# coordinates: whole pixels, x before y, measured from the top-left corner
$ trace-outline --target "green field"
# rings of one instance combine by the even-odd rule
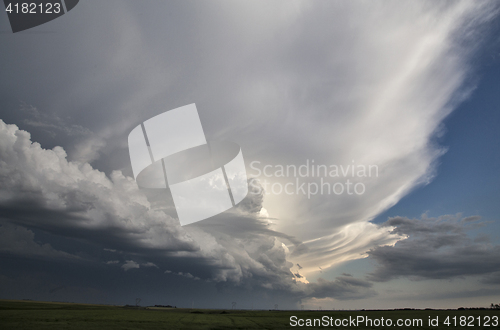
[[[458,311],[430,310],[376,311],[263,311],[217,310],[190,309],[142,308],[100,305],[24,301],[0,300],[0,329],[124,329],[286,329],[299,328],[290,326],[290,316],[296,316],[301,319],[319,319],[323,317],[337,319],[346,319],[361,316],[373,319],[391,319],[394,323],[393,327],[381,326],[339,326],[315,327],[318,328],[349,329],[452,329],[496,329],[500,328],[491,318],[500,317],[500,310],[462,310]],[[423,326],[398,327],[395,323],[397,319],[423,319]],[[459,322],[464,316],[469,318],[467,322],[470,326],[462,327],[453,325],[453,316]],[[441,324],[437,327],[427,325],[429,317],[433,318],[438,317]],[[477,326],[479,319],[483,323],[490,318],[490,326]],[[451,324],[447,326],[442,323],[449,316]],[[300,327],[308,330],[312,327]]]

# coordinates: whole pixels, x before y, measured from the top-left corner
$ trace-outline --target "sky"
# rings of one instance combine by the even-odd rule
[[[481,307],[500,300],[500,209],[499,102],[500,74],[499,3],[494,1],[167,1],[83,0],[70,12],[46,24],[13,34],[6,13],[0,19],[0,298],[116,304],[157,304],[204,308],[230,308],[237,301],[237,308],[280,309],[438,308]],[[195,102],[204,133],[208,141],[230,141],[240,145],[247,170],[249,193],[240,203],[223,213],[196,223],[181,227],[169,189],[161,192],[139,187],[133,175],[127,142],[128,135],[137,125],[161,113]]]

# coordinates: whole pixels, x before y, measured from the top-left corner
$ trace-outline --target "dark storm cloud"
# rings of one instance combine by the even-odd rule
[[[486,275],[482,280],[483,283],[488,284],[496,285],[500,285],[500,271],[490,274]]]
[[[368,164],[377,163],[385,176],[366,183],[370,188],[365,195],[355,199],[348,196],[317,196],[309,201],[296,196],[282,196],[267,200],[270,217],[282,217],[272,224],[275,236],[293,245],[292,262],[302,264],[304,274],[347,260],[360,258],[370,248],[379,244],[393,244],[398,238],[366,222],[392,205],[417,185],[429,182],[436,159],[443,153],[442,149],[428,143],[441,121],[453,109],[448,105],[459,96],[468,73],[468,59],[479,44],[478,32],[496,16],[495,2],[452,2],[437,6],[430,2],[405,4],[395,1],[371,3],[304,1],[252,1],[244,2],[222,1],[151,1],[146,5],[136,1],[95,1],[89,0],[65,16],[39,27],[58,32],[48,35],[2,35],[2,43],[8,51],[0,53],[2,103],[0,118],[31,130],[42,146],[62,145],[71,160],[87,162],[109,175],[113,170],[121,170],[125,177],[131,175],[126,143],[127,135],[138,123],[167,110],[193,102],[197,103],[205,132],[209,139],[226,139],[238,142],[243,148],[246,160],[259,159],[267,163],[299,163],[308,158],[327,163],[350,163],[352,159]],[[255,221],[244,228],[264,235],[271,234]],[[21,102],[36,107],[37,113],[19,112]],[[463,34],[470,38],[457,40]]]
[[[446,292],[423,292],[420,294],[415,295],[415,299],[421,300],[442,299],[454,299],[457,301],[456,305],[460,304],[460,299],[464,299],[478,297],[493,297],[488,299],[496,299],[500,294],[500,288],[494,288],[488,287],[490,288],[471,289],[467,288],[461,288],[461,290],[452,291]],[[488,306],[488,304],[485,305]]]
[[[365,281],[343,276],[331,281],[321,279],[316,283],[299,283],[289,269],[294,265],[287,260],[288,249],[276,237],[301,245],[294,238],[269,229],[269,219],[258,216],[262,202],[262,195],[252,194],[231,212],[188,227],[184,230],[162,211],[153,211],[134,182],[118,173],[113,174],[111,180],[87,164],[67,162],[63,149],[45,150],[30,141],[28,133],[0,121],[0,158],[4,163],[0,171],[1,192],[0,215],[2,219],[17,225],[3,224],[0,228],[0,237],[5,237],[0,247],[0,253],[27,258],[37,257],[56,260],[71,259],[80,261],[82,265],[99,264],[109,269],[99,271],[106,273],[114,269],[121,269],[127,273],[141,272],[171,274],[194,281],[217,282],[217,288],[222,291],[233,290],[238,287],[266,294],[271,292],[297,300],[315,297],[330,297],[338,299],[357,299],[374,295],[371,284]],[[86,241],[106,249],[104,254],[88,248],[77,253],[81,258],[53,248],[47,243],[36,243],[34,233],[18,224],[35,228],[63,237],[67,240],[76,239]]]
[[[91,168],[89,164],[67,161],[64,150],[59,147],[49,150],[42,149],[37,143],[32,143],[28,133],[20,130],[14,125],[7,125],[0,121],[0,158],[4,162],[0,172],[0,215],[2,219],[16,225],[2,224],[0,234],[10,238],[4,241],[0,251],[25,257],[42,256],[55,258],[72,258],[70,254],[53,249],[50,244],[36,244],[33,231],[17,225],[27,226],[69,239],[83,240],[106,249],[106,256],[96,256],[95,251],[80,251],[84,263],[97,261],[109,267],[119,267],[129,273],[139,269],[152,268],[167,270],[191,279],[201,279],[263,290],[274,290],[296,297],[312,297],[317,294],[348,298],[355,298],[365,294],[366,285],[358,280],[341,278],[333,282],[322,281],[320,286],[295,282],[295,278],[289,269],[294,265],[287,260],[288,249],[275,237],[279,237],[300,245],[294,238],[269,229],[269,219],[258,216],[262,202],[262,195],[253,194],[233,211],[214,219],[206,220],[212,226],[202,223],[182,228],[174,219],[159,210],[153,210],[135,182],[115,171],[109,180],[103,173]]]
[[[316,283],[311,283],[308,285],[307,296],[309,298],[334,298],[340,300],[359,299],[371,297],[375,296],[377,293],[372,288],[372,283],[365,280],[354,278],[350,276],[341,276],[332,281],[328,281],[321,278],[320,277]]]
[[[406,277],[413,280],[434,279],[448,279],[457,277],[487,275],[491,276],[496,272],[500,271],[500,246],[491,244],[485,239],[476,240],[469,236],[468,231],[485,225],[479,221],[479,216],[463,218],[459,215],[455,216],[448,215],[435,218],[429,218],[425,216],[420,219],[411,219],[403,217],[397,217],[391,218],[380,226],[385,227],[395,227],[394,232],[409,237],[394,245],[374,248],[368,252],[369,256],[379,264],[374,272],[370,274],[368,278],[373,281],[382,282],[401,277]]]
[[[48,243],[41,244],[35,241],[35,236],[34,232],[23,227],[12,225],[8,223],[2,223],[0,220],[0,254],[11,254],[21,256],[36,257],[47,258],[62,259],[68,261],[72,259],[79,259],[79,257],[68,253],[56,250]]]
[[[300,262],[304,278],[322,267],[365,256],[369,248],[396,242],[402,234],[366,222],[392,205],[417,185],[429,182],[435,161],[444,150],[428,143],[442,119],[453,109],[448,105],[460,95],[468,74],[470,57],[481,38],[476,38],[484,23],[492,21],[497,10],[495,2],[449,2],[435,6],[434,3],[271,1],[82,1],[77,10],[42,27],[56,32],[49,34],[0,35],[4,51],[0,52],[1,118],[29,130],[46,149],[31,143],[26,132],[1,125],[0,216],[20,228],[18,238],[27,242],[28,249],[3,246],[4,254],[31,254],[38,244],[30,231],[42,237],[42,231],[67,238],[66,245],[56,246],[54,237],[46,238],[53,250],[39,248],[55,256],[57,251],[70,251],[95,266],[70,273],[75,277],[103,273],[107,279],[97,286],[103,289],[118,278],[127,280],[132,291],[154,278],[148,292],[154,292],[165,281],[184,298],[184,288],[196,288],[210,299],[213,292],[192,284],[207,281],[217,282],[217,289],[245,290],[264,294],[281,293],[288,300],[330,295],[338,299],[354,299],[374,295],[366,281],[350,280],[345,276],[332,281],[322,280],[315,284],[298,283],[289,268]],[[181,229],[176,219],[168,215],[168,206],[158,207],[139,190],[132,178],[126,143],[128,132],[140,122],[167,110],[196,101],[207,138],[237,141],[243,148],[246,160],[260,159],[263,163],[299,163],[309,157],[325,163],[350,163],[353,158],[385,169],[385,177],[369,182],[370,190],[358,199],[317,195],[313,201],[296,197],[274,199],[267,203],[282,215],[280,220],[261,212],[264,196],[252,196],[230,213]],[[77,240],[92,244],[74,252]],[[69,283],[52,283],[81,292]]]

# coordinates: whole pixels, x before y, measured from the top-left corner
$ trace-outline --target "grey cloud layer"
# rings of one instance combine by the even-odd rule
[[[410,237],[399,242],[394,246],[377,247],[368,252],[369,256],[375,260],[379,265],[369,277],[370,280],[382,282],[401,277],[407,277],[414,280],[435,279],[448,279],[458,277],[479,275],[486,276],[483,281],[492,283],[500,270],[500,246],[491,244],[486,236],[471,238],[467,232],[483,225],[477,216],[463,218],[459,216],[448,216],[436,218],[411,219],[403,217],[391,218],[380,226],[387,227],[395,227],[393,232]]]
[[[12,225],[8,223],[2,223],[0,226],[0,253],[6,253],[26,257],[53,258],[69,260],[74,259],[78,259],[78,257],[65,252],[59,251],[53,248],[49,243],[41,244],[37,243],[34,239],[35,235],[32,231],[20,226]]]

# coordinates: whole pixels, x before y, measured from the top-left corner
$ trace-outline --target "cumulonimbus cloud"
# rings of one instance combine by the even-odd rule
[[[287,260],[291,252],[279,239],[295,244],[293,238],[269,229],[269,219],[259,217],[262,204],[262,195],[252,194],[235,209],[219,218],[210,219],[188,227],[185,232],[176,221],[160,210],[154,210],[133,180],[117,172],[112,173],[111,179],[86,163],[68,162],[64,150],[59,147],[49,150],[43,149],[39,144],[31,142],[29,133],[0,121],[0,158],[2,165],[0,172],[0,210],[3,224],[0,228],[0,235],[10,233],[11,240],[5,240],[0,248],[0,252],[28,256],[37,256],[55,259],[79,259],[63,251],[54,250],[49,244],[34,243],[34,233],[23,226],[35,228],[70,239],[76,238],[105,247],[106,251],[125,257],[122,267],[125,272],[141,268],[159,268],[172,266],[169,261],[186,257],[191,264],[178,273],[189,278],[243,285],[262,290],[275,290],[285,292],[301,299],[332,292],[336,298],[354,299],[375,294],[366,282],[343,278],[332,281],[323,280],[313,285],[298,282],[290,270],[294,264]],[[110,267],[119,264],[118,260],[102,262]],[[140,260],[150,258],[155,262]],[[198,260],[194,266],[191,260]]]
[[[456,2],[439,5],[427,2],[409,4],[391,1],[374,3],[340,2],[308,2],[274,22],[264,20],[270,31],[258,49],[267,57],[256,64],[251,56],[235,59],[235,66],[245,73],[245,67],[260,68],[246,74],[239,93],[233,93],[228,102],[243,113],[233,120],[235,135],[245,142],[249,162],[259,161],[262,167],[266,165],[298,166],[312,160],[317,164],[347,164],[378,165],[379,176],[367,178],[355,178],[350,182],[361,182],[367,187],[363,196],[316,194],[310,198],[300,194],[273,193],[269,188],[263,205],[272,217],[276,217],[274,228],[304,242],[301,251],[296,251],[292,260],[305,268],[302,272],[307,274],[343,261],[365,257],[367,249],[379,245],[392,245],[402,238],[368,222],[416,188],[432,181],[439,158],[447,149],[433,142],[433,138],[442,131],[442,122],[470,92],[473,87],[469,79],[474,71],[470,61],[481,42],[481,30],[498,15],[498,6],[493,2]],[[295,184],[295,178],[260,175],[259,179],[284,186],[288,183]],[[319,182],[319,177],[305,177],[302,182]],[[257,171],[248,170],[251,177]],[[248,5],[255,11],[260,12],[258,8]],[[281,10],[271,6],[268,10]],[[337,181],[330,178],[331,185]]]
[[[0,202],[2,218],[23,226],[32,226],[66,237],[82,237],[113,250],[156,254],[150,259],[163,270],[162,257],[193,258],[177,269],[170,266],[166,269],[220,282],[247,283],[252,287],[300,292],[297,296],[309,295],[289,270],[295,264],[301,264],[300,275],[306,277],[311,273],[340,262],[367,256],[367,251],[381,245],[391,246],[406,235],[391,228],[374,226],[368,222],[417,186],[432,181],[436,162],[445,150],[431,142],[443,120],[467,94],[472,86],[465,84],[472,70],[469,62],[479,42],[482,27],[498,15],[498,7],[494,1],[416,2],[322,2],[318,1],[228,2],[218,7],[211,3],[197,4],[202,10],[180,10],[170,22],[141,20],[138,9],[146,13],[158,12],[157,7],[132,2],[102,6],[107,10],[95,13],[96,20],[105,20],[111,34],[97,33],[100,25],[72,31],[82,48],[77,47],[57,64],[69,68],[75,63],[96,62],[96,69],[75,71],[73,84],[56,86],[61,92],[57,101],[49,100],[44,104],[54,104],[54,114],[83,118],[76,112],[85,108],[88,128],[107,141],[101,156],[112,165],[108,177],[85,162],[68,162],[63,148],[45,150],[30,141],[28,133],[1,122],[0,157]],[[208,137],[239,142],[244,151],[247,163],[257,159],[264,164],[301,164],[307,159],[315,159],[317,164],[376,164],[380,170],[380,176],[365,181],[367,192],[362,196],[316,196],[310,200],[301,196],[256,195],[242,202],[239,210],[223,215],[234,219],[227,228],[223,219],[212,219],[216,226],[196,226],[183,230],[174,219],[154,207],[131,179],[112,169],[131,169],[120,161],[126,159],[126,134],[140,121],[194,98],[208,110],[200,114]],[[32,91],[46,91],[21,74],[13,75],[12,87],[22,84]],[[81,160],[92,159],[100,142],[84,144]],[[50,48],[38,47],[43,54],[26,54],[27,63],[36,58],[51,58]],[[342,279],[337,285],[372,290],[367,285]],[[150,260],[127,257],[140,265]],[[208,13],[202,21],[193,15],[199,12]],[[125,157],[113,157],[120,147]],[[169,29],[171,22],[178,24],[179,29]],[[56,71],[47,67],[47,76]]]
[[[39,228],[71,237],[85,236],[94,241],[121,247],[134,246],[140,249],[184,250],[193,251],[199,247],[182,231],[176,221],[162,212],[151,209],[146,198],[131,178],[124,177],[120,172],[113,172],[110,179],[103,173],[94,169],[87,163],[71,162],[67,161],[65,152],[60,146],[50,150],[43,149],[38,143],[33,143],[28,132],[20,130],[14,125],[8,125],[0,120],[0,157],[2,164],[0,171],[0,201],[2,218],[16,223]]]

